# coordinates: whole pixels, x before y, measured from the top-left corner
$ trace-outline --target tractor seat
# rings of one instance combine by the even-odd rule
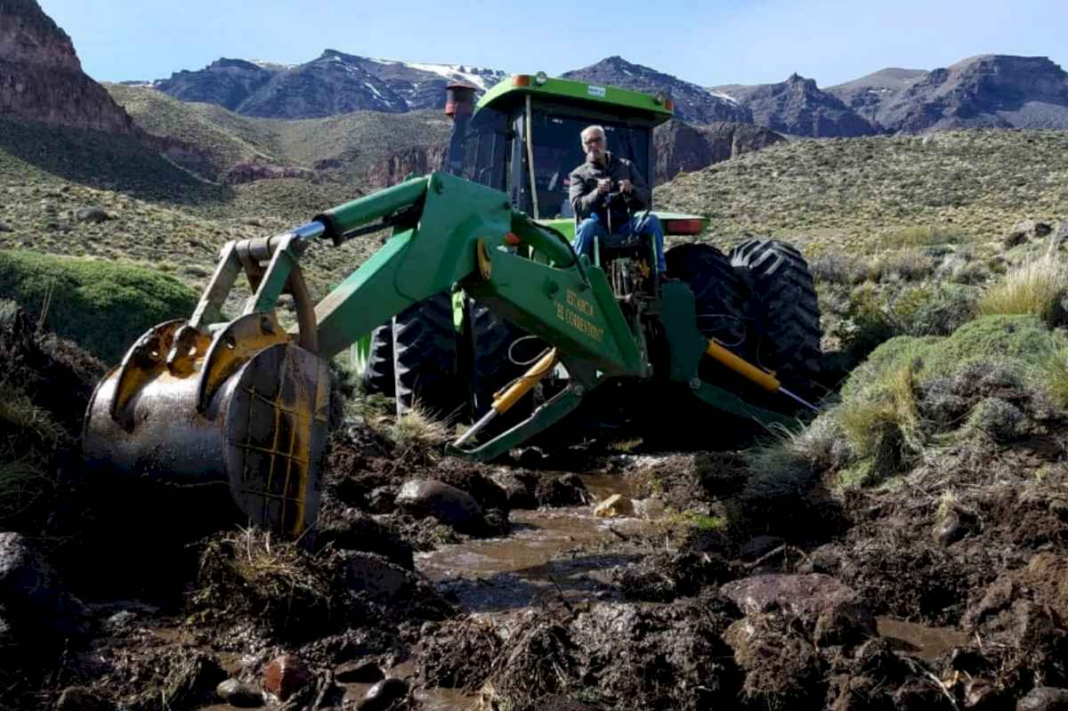
[[[613,251],[618,250],[625,250],[642,245],[647,242],[648,236],[635,233],[633,234],[619,234],[607,235],[600,238],[604,249]]]

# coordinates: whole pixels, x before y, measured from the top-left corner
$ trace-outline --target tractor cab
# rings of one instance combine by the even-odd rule
[[[613,87],[547,77],[542,73],[532,75],[517,74],[489,89],[475,105],[474,88],[463,84],[449,85],[445,112],[455,121],[447,160],[447,171],[506,193],[514,207],[562,234],[569,241],[574,239],[576,220],[569,199],[569,174],[586,160],[580,140],[581,130],[594,123],[604,128],[610,153],[631,160],[650,188],[655,184],[655,156],[652,129],[673,117],[673,102],[662,93],[655,96]],[[655,249],[651,239],[615,234],[596,243],[592,262],[606,271],[612,284],[629,285],[616,294],[622,299],[635,287],[637,276],[644,272],[649,289],[655,289]],[[652,212],[660,218],[666,235],[695,235],[704,228],[706,221],[698,216]],[[609,266],[623,258],[617,269]]]

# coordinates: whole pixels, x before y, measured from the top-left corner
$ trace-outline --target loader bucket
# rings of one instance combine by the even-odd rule
[[[182,321],[165,322],[146,333],[128,352],[121,365],[109,372],[97,387],[89,405],[84,425],[83,447],[88,469],[130,479],[145,479],[167,486],[227,485],[236,507],[254,524],[290,537],[299,537],[316,521],[320,503],[320,472],[328,431],[330,383],[326,361],[293,342],[271,314],[251,313],[226,324],[211,337]]]

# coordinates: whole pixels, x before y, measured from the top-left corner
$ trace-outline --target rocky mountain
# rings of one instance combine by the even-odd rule
[[[170,78],[156,83],[156,88],[177,99],[189,102],[201,102],[215,104],[234,111],[254,93],[268,82],[277,72],[256,63],[244,60],[223,58],[213,62],[202,70],[190,71],[185,70],[174,73]]]
[[[825,91],[841,100],[845,105],[873,124],[878,123],[879,108],[888,100],[898,95],[905,87],[922,79],[929,73],[923,70],[896,68],[887,68],[852,81],[826,88]]]
[[[778,132],[807,137],[852,137],[876,134],[876,128],[835,96],[818,88],[814,80],[802,77],[795,73],[781,83],[751,86],[733,85],[718,87],[714,90],[731,97],[751,112],[753,123]]]
[[[704,125],[693,125],[677,120],[673,120],[658,127],[653,134],[656,153],[655,179],[657,184],[663,184],[682,172],[693,172],[709,166],[786,140],[783,136],[767,128],[750,124],[731,122],[720,122]]]
[[[606,84],[653,94],[661,90],[668,92],[674,101],[676,118],[693,123],[734,122],[753,123],[751,112],[733,98],[647,67],[631,63],[618,56],[612,56],[587,67],[563,73],[562,78],[601,84]]]
[[[1068,73],[1047,58],[997,55],[983,55],[964,60],[947,68],[937,69],[908,82],[895,93],[882,100],[875,113],[877,122],[890,131],[909,133],[972,128],[1068,129]]]
[[[138,133],[133,121],[103,88],[84,73],[70,38],[41,8],[35,0],[0,0],[0,117],[39,121],[54,125],[96,130],[114,134],[129,135]]]
[[[402,113],[414,110],[443,108],[447,83],[459,80],[468,82],[483,90],[503,77],[503,72],[459,65],[425,64],[367,58],[328,49],[321,56],[307,63],[291,66],[234,59],[220,59],[199,71],[182,71],[155,83],[158,89],[178,99],[213,103],[247,116],[271,118],[316,118],[364,110]]]

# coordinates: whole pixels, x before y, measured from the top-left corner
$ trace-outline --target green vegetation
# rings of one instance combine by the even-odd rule
[[[36,320],[41,320],[47,328],[61,337],[73,340],[107,363],[117,363],[132,343],[149,328],[166,320],[188,316],[196,304],[197,295],[174,278],[135,266],[49,256],[25,251],[0,251],[0,291],[19,304]]]
[[[246,117],[211,104],[182,102],[152,88],[104,84],[112,96],[151,135],[176,138],[195,147],[207,157],[207,177],[217,180],[236,164],[256,160],[277,165],[312,169],[325,160],[324,174],[330,179],[365,186],[368,173],[377,163],[398,150],[415,146],[445,146],[451,123],[442,111],[418,111],[401,114],[361,111],[319,119],[282,120]]]
[[[1068,132],[976,130],[941,133],[923,137],[906,136],[789,141],[681,177],[655,190],[658,207],[707,214],[711,219],[710,235],[718,244],[736,243],[746,231],[797,242],[809,256],[829,252],[869,255],[880,250],[946,244],[960,245],[999,239],[1006,231],[1026,217],[1055,223],[1068,215]]]
[[[1038,258],[1030,260],[1007,274],[1000,283],[987,290],[979,304],[980,311],[984,314],[1032,314],[1040,317],[1052,327],[1064,318],[1065,307],[1063,302],[1068,296],[1068,267],[1062,255],[1051,253]]]

